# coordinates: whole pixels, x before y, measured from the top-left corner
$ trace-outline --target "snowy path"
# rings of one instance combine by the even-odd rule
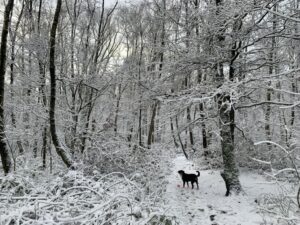
[[[169,177],[169,183],[167,187],[166,202],[167,200],[167,214],[171,216],[176,216],[177,222],[181,225],[252,225],[261,224],[262,219],[257,210],[257,205],[254,200],[261,194],[266,193],[275,193],[277,188],[275,184],[269,183],[261,176],[257,174],[247,173],[241,173],[240,179],[244,189],[247,194],[238,196],[225,197],[225,185],[220,175],[219,171],[203,170],[196,168],[183,156],[178,156],[174,161],[174,166],[171,174]],[[200,170],[201,174],[199,181],[199,190],[188,188],[182,188],[182,182],[177,172],[177,171],[181,169],[188,173],[195,173],[196,170]]]

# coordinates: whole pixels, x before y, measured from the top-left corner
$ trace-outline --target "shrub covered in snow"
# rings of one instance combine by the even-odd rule
[[[32,172],[35,168],[16,172],[6,177],[0,177],[0,195],[1,199],[0,208],[0,223],[9,224],[101,224],[139,224],[143,221],[149,221],[155,215],[159,215],[159,205],[166,187],[166,181],[165,177],[167,172],[168,164],[164,158],[170,155],[167,149],[162,146],[156,146],[151,149],[137,148],[125,148],[122,144],[123,149],[116,149],[117,145],[112,145],[109,150],[95,148],[89,152],[85,163],[91,160],[89,166],[78,165],[76,170],[65,170],[57,169],[52,175],[47,171],[43,171],[32,177]],[[119,167],[114,166],[119,162],[112,158],[116,156],[121,159]]]

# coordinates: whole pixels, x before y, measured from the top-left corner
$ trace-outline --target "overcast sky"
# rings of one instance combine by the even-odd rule
[[[142,1],[140,0],[118,0],[119,4],[124,3],[131,3],[139,1]],[[110,6],[115,4],[117,0],[105,0],[105,4],[108,6]]]
[[[116,0],[105,0],[105,4],[107,5],[111,5],[115,4]],[[119,2],[123,2],[123,0],[119,0]]]

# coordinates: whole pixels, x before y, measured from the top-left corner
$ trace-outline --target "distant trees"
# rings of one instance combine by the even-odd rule
[[[238,177],[238,167],[240,156],[237,160],[235,155],[237,151],[243,152],[244,157],[256,157],[269,160],[278,163],[278,159],[273,149],[263,150],[253,150],[253,142],[262,138],[273,140],[277,137],[281,140],[291,130],[282,128],[292,123],[294,128],[295,116],[291,116],[291,123],[287,123],[286,113],[278,107],[285,106],[292,106],[293,102],[287,102],[287,93],[295,93],[291,91],[284,93],[288,85],[282,81],[283,77],[290,79],[291,75],[295,76],[295,71],[292,69],[281,76],[281,70],[286,67],[284,43],[289,38],[286,24],[294,23],[295,19],[285,16],[286,10],[281,4],[275,1],[261,2],[245,2],[216,0],[212,2],[196,1],[194,5],[187,1],[175,1],[166,6],[166,27],[173,27],[166,30],[166,43],[167,49],[165,63],[168,69],[163,72],[173,78],[174,83],[169,86],[170,88],[160,99],[166,103],[172,102],[173,107],[179,109],[177,115],[179,126],[179,143],[182,138],[187,144],[187,139],[192,137],[190,131],[196,130],[195,124],[201,124],[202,136],[202,146],[209,149],[204,152],[211,151],[210,144],[220,143],[224,167],[223,177],[227,188],[226,196],[233,192],[239,192],[241,188]],[[241,140],[247,143],[247,147],[239,145]],[[287,3],[295,6],[294,1],[286,1],[282,5]],[[295,82],[291,80],[291,87],[296,90]],[[195,103],[200,103],[199,114]],[[291,115],[295,114],[294,105],[291,109]],[[171,132],[174,132],[174,127],[171,121]],[[194,138],[197,144],[200,139]],[[184,151],[186,144],[181,145]],[[184,114],[182,109],[188,109]],[[182,116],[187,118],[185,123]],[[194,115],[193,120],[189,114]],[[208,139],[212,132],[214,135]],[[212,138],[213,142],[207,140]],[[281,8],[283,12],[278,12]],[[183,83],[178,85],[178,81]],[[194,109],[194,113],[189,112]],[[182,131],[186,131],[184,136]]]
[[[90,147],[90,137],[93,131],[99,130],[101,126],[96,124],[98,112],[93,113],[94,107],[100,108],[95,103],[102,97],[111,90],[114,80],[112,76],[112,63],[110,63],[118,47],[120,39],[113,17],[117,5],[107,8],[104,2],[74,0],[67,3],[58,0],[54,16],[51,12],[52,7],[48,7],[48,2],[40,0],[37,5],[30,1],[22,1],[16,5],[14,13],[6,11],[5,18],[9,19],[8,15],[13,15],[13,21],[5,20],[4,33],[7,40],[6,27],[10,34],[12,48],[7,51],[11,56],[9,61],[10,77],[10,97],[7,101],[7,105],[0,108],[9,111],[12,121],[6,120],[7,129],[4,134],[3,144],[8,144],[14,159],[18,158],[22,153],[31,154],[35,157],[42,157],[42,163],[44,168],[52,161],[51,146],[52,142],[58,153],[68,167],[72,164],[74,157],[83,153],[85,149]],[[7,165],[11,165],[7,148],[2,148],[3,158],[2,162]],[[6,69],[5,57],[1,61],[2,69]],[[2,46],[6,46],[6,42],[3,38]],[[3,99],[7,97],[2,93]],[[2,48],[2,54],[6,50]],[[107,102],[103,107],[107,107]],[[69,34],[68,29],[72,30]]]

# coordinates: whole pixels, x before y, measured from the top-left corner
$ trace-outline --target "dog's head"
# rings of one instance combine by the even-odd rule
[[[182,170],[179,170],[178,172],[180,175],[181,176],[186,173]]]

